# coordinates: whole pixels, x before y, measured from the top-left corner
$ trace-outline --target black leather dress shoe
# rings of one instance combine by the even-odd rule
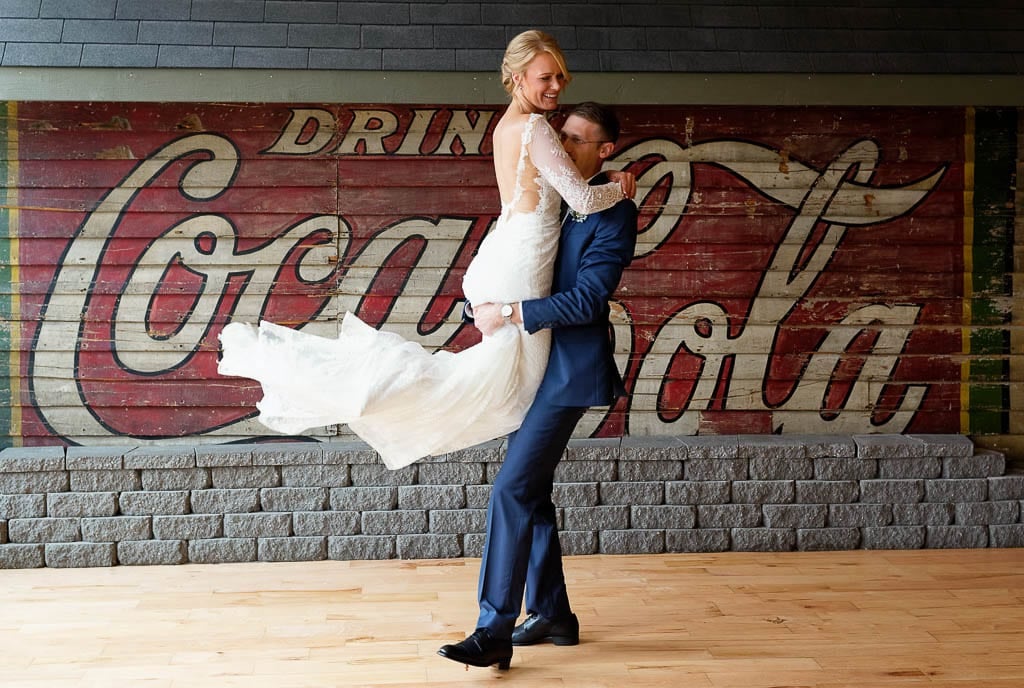
[[[549,641],[556,645],[562,646],[577,645],[579,641],[579,622],[575,614],[556,620],[549,620],[537,614],[532,614],[521,624],[514,629],[512,636],[512,644],[518,646],[531,645]]]
[[[495,639],[487,629],[477,629],[474,633],[461,642],[442,646],[437,652],[441,656],[463,664],[479,667],[488,667],[496,663],[499,670],[509,670],[513,651],[511,641]]]

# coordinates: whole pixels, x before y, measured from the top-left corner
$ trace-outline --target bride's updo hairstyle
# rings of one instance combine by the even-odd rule
[[[529,30],[515,36],[507,46],[501,66],[502,83],[507,93],[512,96],[516,86],[513,80],[513,74],[524,74],[529,63],[541,52],[546,52],[552,55],[564,75],[566,85],[572,79],[567,67],[563,53],[554,37],[542,31],[536,30]]]

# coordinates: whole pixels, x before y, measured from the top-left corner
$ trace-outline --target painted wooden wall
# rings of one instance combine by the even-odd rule
[[[218,442],[264,435],[252,416],[260,390],[250,382],[216,375],[217,334],[227,321],[266,318],[331,336],[345,310],[430,346],[457,350],[476,341],[476,331],[460,323],[460,276],[498,211],[489,137],[501,106],[16,102],[0,103],[0,396],[0,439],[5,445]],[[619,106],[624,132],[612,164],[639,175],[641,216],[637,253],[612,304],[618,357],[630,395],[611,408],[590,411],[579,436],[754,433],[962,432],[977,435],[1022,435],[1020,300],[1014,302],[1015,180],[1020,161],[1019,111],[1015,108]],[[337,426],[316,436],[347,433]]]

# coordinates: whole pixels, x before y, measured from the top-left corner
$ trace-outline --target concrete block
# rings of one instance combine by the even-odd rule
[[[60,542],[45,544],[44,549],[46,566],[52,568],[66,568],[109,567],[117,564],[116,543],[93,543],[77,542],[73,543]]]
[[[868,527],[862,529],[862,548],[867,549],[893,550],[914,549],[924,548],[926,536],[926,526],[888,526],[886,527]]]
[[[325,465],[352,465],[359,464],[363,465],[380,464],[380,459],[375,450],[362,441],[341,440],[324,442],[320,445],[322,460]]]
[[[636,505],[631,507],[630,516],[630,526],[635,529],[648,530],[683,529],[694,528],[696,524],[696,510],[695,506],[679,505]]]
[[[749,476],[747,459],[694,458],[686,461],[684,467],[684,474],[687,481],[725,481],[746,480]]]
[[[859,457],[867,459],[885,459],[921,457],[925,455],[926,444],[921,440],[906,435],[896,434],[864,434],[852,436],[857,446]]]
[[[64,492],[69,490],[69,474],[64,471],[48,471],[44,472],[10,473],[0,473],[0,495],[34,494],[56,492]]]
[[[892,505],[893,515],[893,525],[952,525],[954,516],[954,505],[950,503],[921,503],[919,504],[898,504]]]
[[[590,555],[598,553],[598,534],[593,531],[569,531],[563,530],[558,533],[559,539],[560,547],[564,556]]]
[[[664,494],[665,490],[663,482],[611,482],[599,483],[599,493],[600,503],[606,505],[623,505],[660,504],[664,503]]]
[[[731,492],[731,483],[727,481],[677,481],[665,483],[666,496],[665,500],[667,504],[724,504],[730,502]]]
[[[598,506],[594,507],[568,507],[564,509],[564,530],[583,531],[623,530],[629,528],[630,507],[626,506]]]
[[[926,526],[925,548],[983,548],[988,546],[988,528],[984,526],[966,526],[955,525],[951,526]]]
[[[492,489],[491,485],[465,485],[466,495],[466,508],[474,509],[478,508],[487,509]],[[595,486],[594,494],[595,498],[594,504],[579,504],[579,506],[587,506],[596,504],[596,484],[590,484]],[[554,495],[559,495],[558,485],[555,485]],[[555,500],[555,506],[567,506],[570,504],[561,504]]]
[[[563,483],[614,482],[617,478],[617,466],[615,461],[596,461],[574,460],[570,461],[562,460],[556,468],[554,475],[554,482]]]
[[[418,465],[414,464],[404,468],[392,471],[383,465],[359,465],[350,465],[351,485],[356,486],[387,486],[416,485]]]
[[[281,512],[300,511],[319,511],[327,509],[329,504],[329,492],[327,487],[282,487],[280,488],[265,488],[260,490],[260,502],[264,511],[277,511]]]
[[[94,517],[113,516],[118,513],[117,494],[110,492],[102,492],[88,493],[71,492],[67,493],[54,493],[46,495],[47,503],[47,515],[54,518],[75,517]]]
[[[802,528],[796,530],[797,540],[797,549],[801,551],[839,551],[856,549],[860,546],[861,532],[859,528]]]
[[[988,487],[988,498],[997,501],[1013,499],[1019,500],[1024,499],[1024,475],[1015,474],[1010,475],[991,477],[987,479]],[[0,512],[2,512],[2,506],[0,506]]]
[[[368,535],[390,535],[426,533],[428,529],[428,521],[427,512],[422,510],[402,510],[398,511],[366,511],[361,514],[361,532]]]
[[[142,489],[141,476],[139,471],[133,470],[98,470],[96,471],[70,471],[70,486],[72,491],[79,492],[118,492],[137,491]]]
[[[0,473],[26,473],[56,471],[65,471],[65,450],[63,446],[49,446],[47,447],[8,447],[0,450]]]
[[[0,494],[0,519],[21,518],[36,518],[46,516],[46,494]]]
[[[152,536],[152,516],[114,516],[112,517],[86,518],[81,519],[81,533],[83,541],[92,542],[117,542],[135,540],[149,540]]]
[[[485,483],[484,463],[458,463],[420,463],[418,481],[420,485],[475,485]]]
[[[141,471],[142,489],[154,491],[167,490],[199,490],[209,488],[213,485],[209,468],[190,468],[188,469],[145,469]]]
[[[360,487],[334,488],[330,490],[330,504],[332,509],[339,511],[389,511],[397,508],[398,500],[398,491],[396,487]]]
[[[914,479],[918,478],[929,479],[939,478],[942,473],[942,460],[935,457],[923,457],[919,458],[893,459],[878,459],[878,477],[884,479]]]
[[[832,459],[855,458],[857,454],[857,444],[851,436],[824,434],[808,434],[798,436],[805,448],[807,457],[813,459],[825,458]]]
[[[814,466],[814,479],[828,481],[872,479],[878,477],[878,461],[874,460],[854,458],[817,458],[813,460]]]
[[[436,457],[419,462],[420,466],[431,465],[460,463],[477,464],[483,464],[502,461],[507,447],[505,439],[498,439],[451,452],[442,457]]]
[[[486,519],[487,513],[486,509],[465,509],[445,510],[430,510],[429,517],[429,532],[436,534],[453,534],[484,533],[486,526]]]
[[[632,437],[628,436],[620,438],[619,447],[619,456],[621,462],[661,462],[680,463],[687,458],[687,449],[675,437],[641,436]]]
[[[188,541],[188,558],[190,563],[205,564],[234,563],[252,562],[257,560],[257,546],[255,537],[247,538],[221,538]]]
[[[119,564],[129,566],[147,566],[180,565],[188,562],[188,543],[183,540],[138,540],[117,542],[117,556]]]
[[[828,512],[828,505],[820,504],[770,504],[762,507],[763,521],[766,527],[773,528],[821,529],[826,527]]]
[[[597,506],[599,502],[599,483],[557,483],[553,485],[552,501],[556,507],[578,507]],[[486,487],[481,490],[485,490],[487,497],[483,500],[481,508],[485,508],[489,499],[490,487]],[[470,503],[471,491],[467,486],[467,506],[474,508]],[[474,495],[473,500],[480,499]]]
[[[286,487],[348,487],[352,482],[348,474],[348,466],[334,464],[313,466],[281,466],[281,484]]]
[[[748,504],[726,504],[722,505],[697,505],[697,522],[699,528],[752,528],[760,526],[762,522],[762,513],[760,505]]]
[[[975,456],[951,457],[943,459],[943,477],[950,478],[985,478],[1001,476],[1005,474],[1005,457],[1000,453],[987,450],[976,450]]]
[[[860,494],[860,483],[853,481],[796,481],[796,502],[807,504],[823,504],[850,503],[858,501]]]
[[[989,526],[989,546],[995,548],[1024,547],[1024,525],[1020,524],[1015,524],[1011,525],[993,525]]]
[[[622,458],[623,437],[581,437],[570,439],[565,448],[565,454],[564,461],[593,461],[598,462],[617,461]]]
[[[253,513],[251,514],[224,514],[224,533],[227,538],[251,538],[286,537],[292,534],[291,527],[292,513]]]
[[[632,529],[628,530],[611,530],[603,531],[598,534],[599,542],[599,553],[604,554],[659,554],[665,552],[665,534],[663,530],[645,530]]]
[[[944,503],[967,502],[980,502],[987,500],[988,490],[988,481],[984,479],[937,479],[925,481],[925,502]]]
[[[217,514],[190,514],[188,515],[162,515],[154,516],[152,520],[153,537],[158,540],[195,540],[219,538],[224,536],[224,516]]]
[[[122,515],[179,515],[189,513],[189,492],[181,491],[144,492],[122,492],[119,496],[119,507]]]
[[[732,551],[760,551],[767,552],[790,551],[796,549],[796,535],[795,530],[786,528],[771,529],[767,528],[747,528],[740,527],[731,529]]]
[[[478,558],[482,557],[485,541],[485,533],[468,533],[463,536],[463,556],[469,558]],[[586,533],[594,537],[596,543],[596,536],[592,533]],[[563,555],[565,553],[563,546]]]
[[[886,504],[905,503],[914,503],[922,501],[925,493],[924,480],[885,480],[879,479],[860,481],[860,501],[866,503],[882,503]]]
[[[751,480],[766,481],[793,480],[808,480],[814,478],[814,465],[812,459],[802,458],[762,457],[750,457],[749,462],[749,476]]]
[[[955,505],[955,524],[967,526],[1014,524],[1018,522],[1020,513],[1020,502],[1015,500],[970,503],[959,503]]]
[[[737,481],[732,483],[732,502],[747,504],[785,504],[792,503],[795,498],[795,480],[759,480]]]
[[[460,509],[465,507],[465,492],[462,485],[418,485],[416,486],[402,486],[398,488],[398,509]]]
[[[738,457],[752,459],[768,459],[797,460],[807,458],[806,448],[804,442],[800,436],[784,435],[751,435],[737,435]],[[804,462],[796,461],[791,465],[802,467]],[[786,479],[786,477],[766,478],[761,479]],[[789,464],[785,461],[780,466],[785,467]],[[770,461],[766,466],[773,466]],[[791,478],[796,479],[798,475]]]
[[[683,478],[683,461],[628,461],[620,460],[618,464],[618,480],[625,482],[664,481],[679,480]]]
[[[703,528],[695,529],[666,530],[666,551],[675,553],[698,552],[721,552],[730,550],[730,533],[728,529],[718,529]]]
[[[893,520],[891,504],[860,503],[858,504],[837,504],[829,505],[828,525],[832,527],[880,527],[890,525]]]
[[[44,544],[1,544],[0,549],[0,569],[17,569],[40,568],[45,566]]]
[[[75,542],[81,540],[80,519],[76,518],[30,518],[28,519],[9,519],[8,524],[8,538],[9,542],[18,544],[29,543]]]
[[[395,535],[382,536],[360,535],[344,536],[328,537],[328,558],[332,560],[384,560],[396,558],[396,539]]]
[[[739,454],[737,436],[683,436],[676,438],[684,448],[688,459],[703,459],[724,460],[737,458]]]
[[[138,447],[125,453],[123,461],[125,469],[182,469],[195,468],[197,464],[195,447],[190,445],[175,446],[161,445]]]
[[[399,534],[397,538],[397,554],[399,559],[430,559],[457,558],[462,556],[462,546],[460,536],[451,534]]]
[[[252,465],[252,450],[255,445],[198,445],[196,449],[196,466],[201,467],[240,467]],[[183,50],[191,50],[194,48],[183,48]]]
[[[925,446],[924,452],[926,456],[939,457],[965,457],[972,456],[975,451],[973,441],[964,435],[942,434],[910,434],[911,438],[921,441]]]
[[[295,535],[300,537],[353,535],[359,533],[360,513],[352,511],[314,511],[310,512],[297,512],[293,514],[293,531]]]
[[[255,488],[244,488],[240,489],[220,489],[198,490],[191,492],[191,512],[196,513],[213,513],[218,514],[255,512],[260,510],[259,490]]]
[[[317,537],[281,537],[259,538],[257,542],[257,557],[258,561],[277,562],[308,561],[319,561],[327,558],[327,538],[323,536]]]
[[[135,449],[134,445],[119,447],[105,447],[71,446],[67,447],[65,461],[67,469],[72,471],[83,470],[119,470],[123,468],[123,457],[125,453]]]
[[[213,487],[230,489],[276,487],[280,486],[280,469],[276,466],[255,466],[251,467],[211,467],[212,481]]]
[[[253,466],[281,466],[320,465],[324,463],[324,455],[323,444],[319,442],[276,442],[252,445]]]

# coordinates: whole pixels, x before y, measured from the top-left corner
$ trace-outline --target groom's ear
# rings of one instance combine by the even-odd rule
[[[602,161],[606,159],[611,156],[615,149],[615,144],[612,142],[604,142],[600,144],[597,152],[599,157]]]

